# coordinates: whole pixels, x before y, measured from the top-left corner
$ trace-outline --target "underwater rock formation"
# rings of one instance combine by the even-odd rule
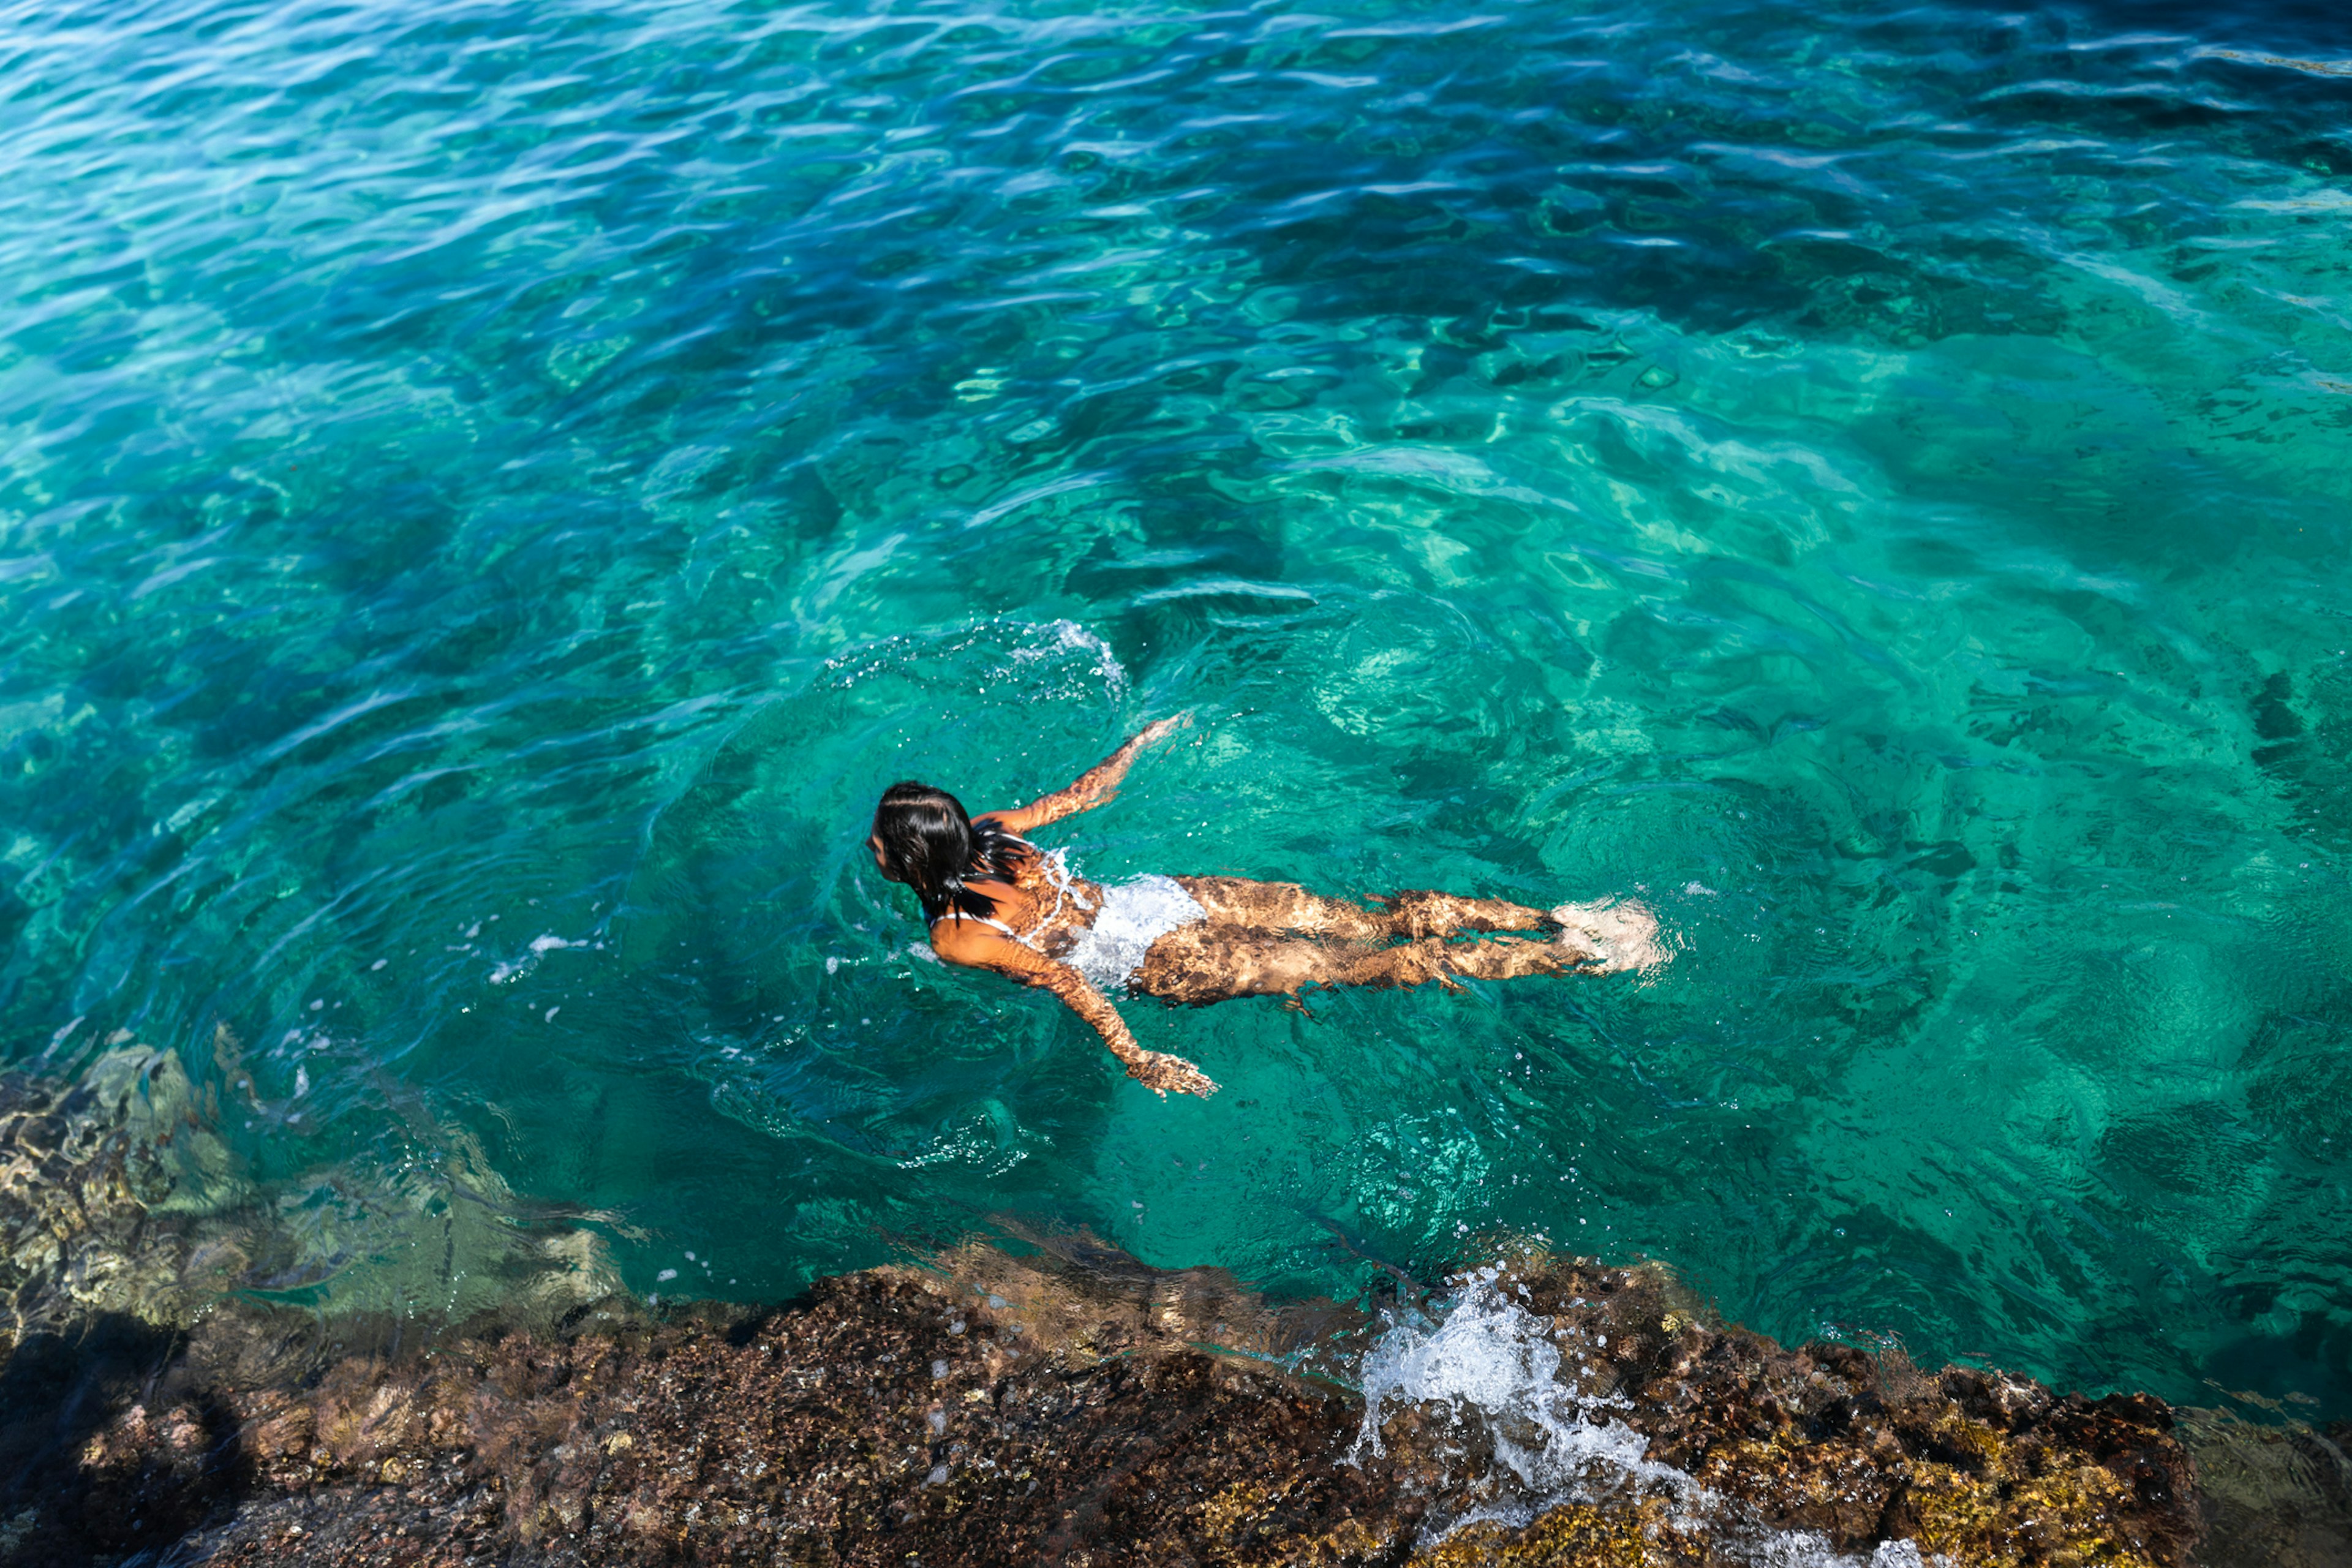
[[[73,1083],[0,1073],[0,1350],[28,1334],[113,1312],[167,1328],[184,1328],[227,1299],[301,1308],[331,1299],[338,1310],[457,1321],[486,1311],[532,1321],[621,1289],[596,1234],[572,1211],[537,1209],[518,1200],[465,1133],[434,1124],[419,1107],[400,1108],[431,1139],[435,1158],[400,1160],[394,1168],[324,1167],[287,1186],[267,1190],[249,1181],[219,1132],[218,1089],[195,1083],[176,1053],[120,1040]],[[222,1028],[213,1041],[215,1072],[262,1117],[282,1117],[284,1110],[254,1100],[235,1037]]]
[[[585,1301],[526,1288],[515,1312],[419,1332],[416,1316],[299,1309],[220,1290],[192,1310],[190,1261],[204,1247],[269,1253],[262,1219],[173,1222],[152,1118],[122,1097],[50,1097],[17,1083],[0,1112],[0,1213],[19,1312],[0,1383],[0,1560],[23,1563],[329,1563],[1448,1564],[2032,1564],[2168,1568],[2194,1561],[2201,1519],[2191,1459],[2170,1410],[2148,1396],[2061,1397],[2026,1380],[1828,1344],[1791,1349],[1709,1320],[1664,1271],[1528,1252],[1460,1280],[1444,1314],[1268,1303],[1214,1271],[1157,1272],[1107,1248],[1046,1238],[1024,1258],[987,1247],[823,1281],[800,1300],[756,1314],[709,1303],[656,1312],[622,1293]]]
[[[0,1300],[8,1310],[0,1329],[12,1341],[51,1323],[94,1313],[124,1312],[152,1322],[180,1322],[218,1290],[207,1258],[197,1258],[181,1222],[211,1211],[230,1211],[245,1194],[227,1149],[213,1132],[176,1056],[134,1049],[110,1052],[70,1087],[17,1075],[0,1076]]]

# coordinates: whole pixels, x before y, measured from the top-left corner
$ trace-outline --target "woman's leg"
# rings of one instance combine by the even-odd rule
[[[1406,891],[1381,900],[1385,908],[1369,910],[1350,900],[1318,896],[1297,885],[1219,877],[1181,877],[1173,879],[1202,905],[1210,922],[1266,932],[1288,932],[1345,942],[1374,942],[1454,933],[1540,930],[1560,923],[1545,911],[1499,900],[1469,899],[1431,890]]]
[[[1433,937],[1412,939],[1384,947],[1331,944],[1307,937],[1280,936],[1233,925],[1198,923],[1167,933],[1153,943],[1133,982],[1138,991],[1167,1001],[1199,1005],[1245,995],[1290,994],[1316,985],[1409,988],[1433,981],[1452,986],[1457,977],[1496,979],[1555,973],[1599,963],[1598,956],[1558,942],[1534,942],[1505,937],[1473,942],[1451,942]]]
[[[1545,911],[1499,900],[1474,899],[1432,890],[1408,890],[1383,900],[1398,936],[1441,936],[1461,931],[1486,932],[1541,930],[1559,923],[1554,915]]]

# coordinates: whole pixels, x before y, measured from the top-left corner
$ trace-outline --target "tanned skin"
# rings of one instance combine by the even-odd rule
[[[942,961],[994,972],[1028,985],[1048,990],[1097,1032],[1130,1076],[1164,1097],[1169,1091],[1211,1095],[1220,1087],[1183,1058],[1142,1049],[1110,1000],[1074,968],[980,921],[951,913],[930,925],[931,946]],[[1189,714],[1154,722],[1076,781],[1022,807],[982,814],[974,822],[992,821],[1007,832],[1024,837],[1033,829],[1108,802],[1144,748],[1189,723]],[[1052,895],[1034,857],[1016,870],[1016,880],[975,879],[967,884],[996,904],[995,919],[1017,931],[1034,931],[1047,913],[1037,894]],[[869,836],[868,846],[885,876],[890,873],[878,836]],[[1101,901],[1097,887],[1074,878],[1073,885],[1093,903]],[[1065,895],[1066,915],[1079,914]],[[1066,936],[1066,928],[1049,934]]]
[[[1457,990],[1456,976],[1500,980],[1531,974],[1652,968],[1664,962],[1653,916],[1639,904],[1609,900],[1543,910],[1503,901],[1413,890],[1379,900],[1380,909],[1317,895],[1297,885],[1215,877],[1174,878],[1202,907],[1204,920],[1163,934],[1153,943],[1133,982],[1136,990],[1166,1001],[1198,1005],[1244,995],[1296,994],[1313,985],[1413,986],[1432,981]],[[1095,1029],[1131,1077],[1160,1093],[1213,1094],[1218,1087],[1188,1060],[1141,1048],[1109,998],[1054,953],[1066,952],[1102,900],[1099,887],[1072,876],[1061,884],[1046,874],[1041,855],[1018,861],[1010,879],[973,879],[967,884],[995,902],[995,920],[1027,938],[1017,942],[988,924],[951,913],[930,925],[932,950],[946,962],[991,971],[1052,993]],[[1191,721],[1182,714],[1150,725],[1072,784],[1018,808],[977,816],[1016,836],[1110,800],[1141,751]],[[1549,932],[1540,941],[1496,935],[1476,942],[1449,941],[1461,933]],[[867,841],[885,877],[891,875],[878,834]]]

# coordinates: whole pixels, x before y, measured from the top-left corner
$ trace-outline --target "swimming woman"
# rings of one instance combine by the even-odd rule
[[[940,960],[989,970],[1052,992],[1097,1031],[1130,1076],[1158,1092],[1213,1093],[1218,1087],[1185,1059],[1140,1048],[1107,994],[1122,991],[1198,1006],[1243,995],[1287,994],[1313,985],[1415,986],[1432,981],[1454,989],[1456,975],[1486,979],[1651,967],[1662,960],[1654,916],[1636,903],[1564,904],[1547,911],[1504,901],[1409,890],[1379,900],[1379,910],[1316,895],[1298,886],[1232,878],[1148,875],[1107,887],[1070,872],[1064,850],[1043,851],[1024,837],[1038,827],[1109,801],[1139,752],[1189,721],[1184,715],[1153,723],[1071,784],[1019,808],[970,816],[953,795],[919,783],[895,784],[880,798],[868,843],[883,876],[915,889]],[[1546,937],[1451,941],[1457,933],[1546,931]]]

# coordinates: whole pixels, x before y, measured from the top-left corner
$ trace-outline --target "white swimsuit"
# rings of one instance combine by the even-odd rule
[[[1093,905],[1076,886],[1067,868],[1065,850],[1057,849],[1044,856],[1044,868],[1056,889],[1056,904],[1036,922],[1041,929],[1060,913],[1065,899],[1094,912],[1092,922],[1078,932],[1071,948],[1060,957],[1103,992],[1128,989],[1152,943],[1162,934],[1206,919],[1205,909],[1171,878],[1150,873],[1121,884],[1104,886],[1099,906]],[[1034,951],[1041,951],[1030,938],[991,918],[982,921]]]

